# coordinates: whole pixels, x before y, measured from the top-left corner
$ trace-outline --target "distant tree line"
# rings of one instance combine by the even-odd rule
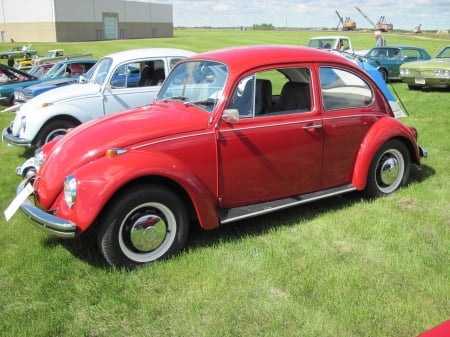
[[[272,24],[268,24],[265,23],[261,24],[254,24],[252,28],[254,30],[275,30],[275,28]]]

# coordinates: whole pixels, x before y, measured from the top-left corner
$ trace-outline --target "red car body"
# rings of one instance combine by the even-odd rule
[[[252,46],[214,51],[194,56],[180,62],[172,71],[152,104],[94,120],[78,127],[58,141],[47,144],[38,153],[36,174],[29,179],[37,206],[26,200],[21,203],[21,211],[36,224],[61,238],[78,236],[94,225],[98,225],[99,247],[108,262],[113,265],[135,267],[170,255],[179,251],[186,242],[189,219],[195,219],[203,229],[212,229],[226,223],[354,190],[363,190],[373,197],[391,193],[407,181],[410,163],[418,164],[425,151],[417,145],[417,131],[394,118],[388,102],[373,80],[355,64],[338,55],[309,48],[286,46]],[[263,73],[274,88],[295,80],[306,79],[308,107],[283,110],[275,106],[280,104],[283,89],[272,89],[265,114],[257,117],[258,95],[257,84],[253,88],[252,107],[248,116],[232,104],[245,94],[244,84],[259,78]],[[180,96],[180,92],[193,92],[191,97]],[[198,78],[183,82],[187,77]],[[26,180],[18,190],[27,185]]]

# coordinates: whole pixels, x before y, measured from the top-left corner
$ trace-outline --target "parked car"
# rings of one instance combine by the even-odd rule
[[[28,101],[32,98],[44,92],[57,87],[62,87],[62,86],[77,82],[80,76],[85,74],[94,66],[97,61],[93,59],[69,59],[57,63],[41,78],[44,80],[40,83],[29,86],[18,88],[14,90],[14,103],[22,104]]]
[[[29,74],[34,76],[37,77],[41,77],[45,75],[50,69],[53,65],[54,64],[48,63],[47,64],[43,64],[34,66],[28,70],[26,70]]]
[[[179,49],[161,48],[148,48],[123,51],[106,56],[99,60],[92,70],[92,74],[89,79],[81,79],[81,83],[51,90],[40,94],[21,106],[10,126],[2,131],[2,136],[11,144],[21,146],[41,145],[65,133],[69,129],[94,118],[129,108],[147,104],[152,101],[172,66],[185,57],[193,55],[193,52]]]
[[[59,139],[44,145],[28,163],[27,179],[19,185],[17,197],[4,213],[8,220],[18,208],[35,224],[58,237],[69,238],[80,236],[89,228],[96,226],[99,248],[109,264],[131,268],[167,257],[180,251],[186,242],[191,221],[196,221],[203,229],[212,229],[224,224],[360,189],[371,197],[391,194],[407,182],[412,164],[419,164],[426,151],[417,145],[417,131],[395,119],[386,98],[371,77],[357,65],[341,56],[310,48],[291,46],[249,46],[209,52],[180,61],[172,70],[152,104],[93,120],[78,127]]]
[[[411,62],[400,67],[400,76],[403,82],[408,84],[409,89],[418,89],[426,87],[429,88],[450,88],[450,46],[446,46],[434,57],[436,58],[426,61]]]
[[[11,105],[13,102],[13,93],[15,88],[22,86],[38,83],[39,78],[28,73],[0,63],[0,105],[5,106]]]
[[[373,66],[378,68],[386,82],[392,79],[400,79],[400,66],[405,63],[415,61],[428,60],[432,58],[425,49],[412,46],[384,46],[382,47],[376,47],[370,50],[365,56]]]
[[[31,45],[23,47],[12,47],[9,49],[5,51],[0,51],[0,58],[3,59],[7,59],[10,57],[16,58],[17,57],[30,57],[37,54],[37,51],[31,48]]]
[[[2,83],[0,79],[0,104],[6,106],[14,104],[14,91],[20,88],[64,77],[74,77],[78,78],[80,71],[84,71],[84,69],[89,69],[96,61],[91,60],[67,60],[61,61],[53,65],[43,76],[37,77],[26,72],[0,64],[0,73],[7,74],[7,81]],[[70,72],[71,67],[76,67],[80,69],[79,71]]]

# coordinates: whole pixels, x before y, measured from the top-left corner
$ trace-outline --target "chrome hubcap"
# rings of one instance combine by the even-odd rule
[[[163,242],[166,236],[167,232],[167,226],[164,220],[160,217],[156,215],[152,214],[139,217],[133,224],[130,231],[130,238],[131,242],[135,248],[141,251],[146,252],[151,251],[159,247]]]
[[[389,158],[383,162],[380,168],[380,177],[382,184],[389,186],[390,185],[394,183],[397,178],[399,174],[400,170],[399,164],[396,158],[390,157],[392,158]]]

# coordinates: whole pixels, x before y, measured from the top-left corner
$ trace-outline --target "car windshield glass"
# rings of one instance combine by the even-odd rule
[[[444,49],[435,57],[438,58],[450,58],[450,47],[448,47]]]
[[[309,47],[318,48],[330,49],[330,48],[334,47],[335,42],[336,40],[332,38],[325,38],[321,39],[313,39],[309,41],[308,45]]]
[[[64,63],[57,63],[53,65],[43,77],[47,78],[51,78],[62,75],[66,67],[66,64]]]
[[[158,95],[157,100],[175,100],[184,102],[185,104],[194,105],[208,112],[212,112],[223,90],[227,78],[228,72],[227,68],[224,64],[216,62],[195,60],[181,63],[175,66],[164,83]]]
[[[102,85],[104,82],[108,73],[112,63],[112,59],[110,58],[104,58],[100,60],[94,65],[92,72],[92,74],[89,78],[89,82],[96,83]]]

